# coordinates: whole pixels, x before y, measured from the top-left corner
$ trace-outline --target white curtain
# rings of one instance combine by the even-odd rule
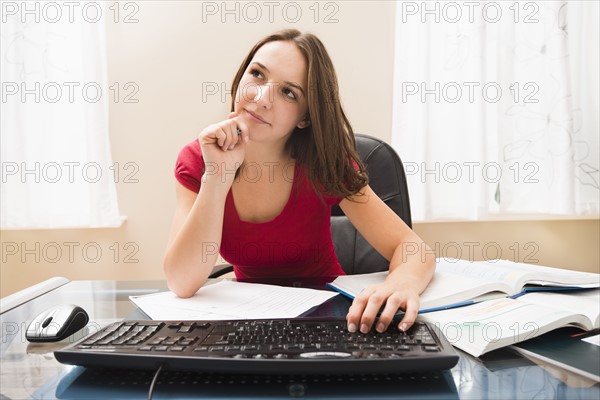
[[[598,216],[600,208],[599,165],[599,3],[584,1],[492,2],[401,2],[397,2],[392,144],[405,162],[414,220],[451,219],[484,219],[492,217],[526,215]]]
[[[112,163],[108,130],[108,106],[110,93],[107,82],[104,20],[107,15],[102,2],[78,2],[70,9],[59,2],[8,2],[3,5],[1,41],[2,91],[1,152],[2,160],[1,229],[69,228],[78,227],[119,227],[125,218],[119,215],[115,185],[120,166]]]

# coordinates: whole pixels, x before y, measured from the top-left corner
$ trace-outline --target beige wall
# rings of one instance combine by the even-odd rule
[[[414,229],[439,256],[454,257],[475,260],[488,260],[498,258],[562,268],[600,273],[600,253],[598,249],[600,241],[600,220],[556,220],[510,221],[462,222],[428,222],[415,224]]]
[[[229,90],[232,76],[251,45],[262,36],[280,28],[291,26],[316,33],[326,45],[337,68],[344,106],[356,132],[368,133],[388,141],[391,133],[393,44],[395,3],[391,1],[374,2],[358,1],[335,2],[336,9],[321,3],[317,22],[310,2],[297,2],[302,13],[298,23],[287,23],[284,17],[295,18],[293,7],[283,14],[284,1],[275,9],[270,23],[267,7],[263,8],[262,22],[250,23],[245,18],[254,18],[254,11],[240,4],[239,23],[234,22],[235,15],[226,15],[227,21],[222,24],[220,15],[203,15],[201,2],[137,2],[139,9],[134,16],[139,23],[115,23],[106,19],[109,83],[134,82],[139,88],[138,103],[112,103],[110,110],[110,135],[113,160],[122,166],[129,162],[137,164],[136,183],[117,182],[120,212],[129,219],[122,227],[115,229],[1,231],[3,244],[14,243],[20,251],[15,255],[3,254],[0,293],[2,297],[52,276],[64,276],[70,279],[162,279],[162,260],[174,207],[174,188],[173,167],[179,149],[194,138],[205,125],[225,118],[230,103],[221,101],[221,93],[202,99],[203,86],[215,84]],[[598,272],[599,260],[600,225],[597,219],[553,221],[417,223],[414,229],[441,255],[454,255],[459,246],[464,257],[478,259],[494,256],[495,249],[500,248],[502,258],[539,262],[546,265]],[[62,258],[52,262],[56,245],[62,250]],[[325,17],[333,12],[337,22],[324,22]],[[222,2],[209,2],[219,8]]]

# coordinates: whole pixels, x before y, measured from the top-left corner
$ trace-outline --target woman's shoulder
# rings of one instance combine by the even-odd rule
[[[196,139],[185,145],[179,152],[175,167],[175,177],[180,183],[189,189],[198,192],[199,190],[202,176],[205,170],[205,164],[203,159],[199,141]]]
[[[200,145],[197,138],[184,145],[180,150],[178,158],[182,158],[194,160],[198,160],[202,159],[202,154]]]

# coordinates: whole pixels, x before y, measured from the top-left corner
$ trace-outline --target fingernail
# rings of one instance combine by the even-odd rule
[[[401,328],[401,330],[405,332],[407,331],[407,327],[408,327],[407,323],[402,323]]]
[[[363,333],[368,333],[369,329],[367,325],[366,324],[362,324],[360,330]]]
[[[356,332],[357,327],[356,324],[352,323],[348,324],[348,331],[352,333]]]
[[[381,333],[382,332],[385,330],[385,327],[383,323],[379,323],[377,326],[377,331]]]

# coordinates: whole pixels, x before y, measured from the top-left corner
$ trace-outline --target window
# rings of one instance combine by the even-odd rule
[[[102,19],[102,2],[75,2],[70,14],[66,4],[51,2],[3,2],[2,25],[2,90],[1,154],[2,158],[1,223],[3,229],[65,228],[84,227],[119,227],[125,218],[119,215],[115,184],[112,174],[108,124],[108,89],[106,73],[106,55],[104,23]]]
[[[520,215],[599,216],[599,159],[599,15],[598,2],[577,1],[503,2],[437,2],[398,2],[397,10],[392,144],[405,162],[414,220],[449,219],[482,219]]]

